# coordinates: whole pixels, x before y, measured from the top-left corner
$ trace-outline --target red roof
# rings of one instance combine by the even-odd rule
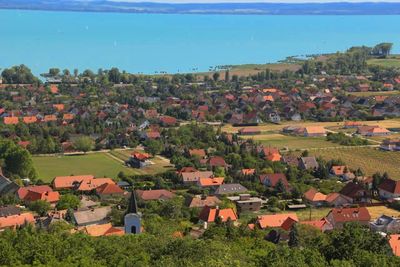
[[[225,222],[229,219],[235,222],[238,218],[235,212],[232,208],[222,209],[217,208],[213,208],[206,206],[205,206],[200,213],[199,218],[201,220],[205,222],[214,222],[216,218],[220,217],[223,222]]]
[[[260,175],[260,182],[264,184],[266,184],[266,180],[269,180],[269,183],[268,183],[270,187],[275,187],[278,183],[280,180],[284,184],[285,188],[289,188],[289,184],[286,178],[285,174],[281,173],[276,173],[274,174],[268,174]]]
[[[29,190],[27,194],[24,199],[25,201],[29,201],[29,202],[33,201],[42,200],[46,201],[50,203],[55,203],[59,201],[60,196],[59,192],[50,191],[41,193]]]
[[[115,182],[110,178],[97,178],[93,179],[86,179],[82,181],[77,189],[79,191],[90,191],[94,189],[96,189],[100,186],[107,183],[108,184],[115,184]]]
[[[57,111],[61,111],[64,110],[64,104],[53,104],[53,109],[54,107]]]
[[[217,186],[222,184],[224,180],[224,177],[217,177],[213,178],[199,178],[198,182],[200,186],[204,187],[211,186]]]
[[[160,190],[136,190],[136,192],[139,198],[140,198],[143,200],[162,200],[174,198],[175,194],[167,190],[163,189],[158,189]]]
[[[397,181],[390,179],[386,179],[379,185],[379,189],[380,189],[384,190],[393,194],[400,194],[400,182],[398,179]]]
[[[74,114],[63,114],[63,120],[72,120],[74,118]]]
[[[102,185],[98,187],[97,186],[96,192],[101,195],[114,194],[122,194],[125,192],[118,186],[119,185],[106,183]]]
[[[225,158],[223,158],[219,156],[213,156],[215,157],[211,157],[208,162],[211,167],[225,167],[227,165],[224,159]]]
[[[333,208],[329,213],[327,217],[331,214],[335,222],[349,222],[366,221],[370,221],[371,217],[367,208],[365,207],[360,207],[356,208]]]
[[[53,191],[53,189],[47,185],[38,185],[40,186],[35,186],[21,187],[17,192],[18,197],[23,200],[25,198],[29,191],[40,193],[51,192]]]
[[[255,169],[242,169],[241,172],[243,175],[253,175],[255,173]]]
[[[18,117],[4,117],[3,120],[4,120],[4,124],[8,125],[13,124],[18,124],[19,121]]]
[[[389,244],[391,248],[394,255],[396,256],[400,256],[400,234],[392,234],[391,236],[390,234]]]
[[[161,116],[160,119],[161,122],[168,125],[173,125],[177,123],[177,119],[173,117],[169,116]]]
[[[190,156],[197,156],[201,158],[204,158],[206,155],[206,153],[204,149],[190,149],[189,152]]]
[[[305,192],[304,195],[305,199],[312,202],[321,201],[325,201],[327,196],[319,192],[314,188],[312,188]]]
[[[55,179],[53,181],[53,186],[55,189],[59,189],[72,188],[78,184],[79,184],[84,180],[89,180],[94,179],[94,176],[92,175],[79,175],[75,176],[63,176],[55,177]]]
[[[56,121],[57,119],[58,118],[54,115],[45,115],[43,121],[48,122],[52,121]]]
[[[14,228],[18,226],[24,225],[25,223],[29,223],[33,224],[35,221],[33,215],[34,214],[27,212],[29,213],[23,213],[18,215],[14,215],[5,217],[0,217],[0,229],[10,228]]]
[[[282,226],[286,221],[289,217],[290,219],[296,222],[300,221],[295,213],[287,213],[285,214],[265,215],[258,216],[257,218],[257,222],[259,226],[263,229],[269,227],[275,228],[276,227],[282,227]],[[288,223],[289,222],[285,223],[288,224]]]
[[[141,161],[146,160],[150,158],[151,158],[150,154],[146,153],[136,152],[132,153],[131,154],[132,157]]]
[[[34,116],[30,116],[26,117],[23,117],[22,120],[24,123],[28,124],[37,122],[37,118]]]

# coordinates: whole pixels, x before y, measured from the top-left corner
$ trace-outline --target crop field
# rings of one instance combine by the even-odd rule
[[[384,171],[388,172],[389,176],[394,179],[400,179],[400,152],[394,152],[382,151],[377,149],[361,147],[351,147],[347,148],[343,148],[310,151],[310,155],[319,156],[327,160],[334,159],[340,159],[346,163],[351,169],[355,169],[360,168],[364,171],[366,175],[371,175],[377,172],[383,173]]]
[[[105,177],[116,178],[119,172],[122,171],[127,174],[136,174],[134,169],[126,167],[120,162],[112,158],[106,153],[92,153],[94,154],[66,156],[57,156],[33,157],[34,165],[38,173],[39,178],[46,182],[50,182],[56,176],[61,176],[85,174],[92,174],[98,177]]]
[[[336,128],[341,128],[344,126],[344,122],[318,122],[302,121],[298,122],[290,121],[286,121],[279,124],[265,123],[258,126],[252,126],[248,128],[254,128],[258,129],[262,132],[278,132],[282,130],[286,126],[297,126],[301,127],[314,126],[320,126],[324,127],[328,129],[333,127]],[[374,121],[361,121],[362,124],[367,125],[376,125],[387,128],[400,128],[400,119],[388,119],[390,120]],[[222,131],[230,133],[237,133],[239,129],[243,128],[245,127],[234,127],[230,124],[226,124],[222,127]]]
[[[301,149],[318,148],[337,146],[336,144],[326,141],[326,137],[306,137],[286,135],[276,133],[274,134],[265,134],[250,136],[245,136],[241,138],[252,138],[252,139],[260,142],[265,145],[270,146],[276,147],[281,149],[286,147],[291,150]]]
[[[369,91],[367,92],[350,92],[349,95],[352,95],[360,97],[380,96],[393,96],[400,95],[400,91]]]

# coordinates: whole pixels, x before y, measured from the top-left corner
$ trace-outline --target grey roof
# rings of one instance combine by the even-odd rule
[[[226,194],[243,193],[248,191],[249,190],[240,184],[221,184],[215,192],[215,194],[221,195]]]
[[[0,195],[11,194],[15,193],[19,188],[19,186],[14,182],[4,176],[5,175],[0,174]]]
[[[0,207],[0,217],[4,217],[9,216],[16,215],[21,213],[21,209],[20,208],[15,206],[9,205],[10,206]]]
[[[78,211],[74,212],[74,216],[75,220],[78,225],[82,225],[93,224],[106,219],[108,215],[111,211],[111,207],[107,206],[108,207],[104,207],[93,209],[82,211]]]
[[[315,169],[319,167],[319,165],[315,157],[301,157],[301,161],[306,169]]]

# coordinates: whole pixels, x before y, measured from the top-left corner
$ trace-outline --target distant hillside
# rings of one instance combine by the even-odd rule
[[[152,3],[148,2],[144,3],[121,3],[103,0],[93,0],[89,1],[75,0],[0,0],[0,9],[17,9],[40,10],[69,11],[115,12],[134,13],[166,13],[189,14],[253,14],[276,15],[374,15],[395,15],[400,14],[400,3],[307,3],[292,4],[285,3],[229,3],[207,4],[174,4]]]

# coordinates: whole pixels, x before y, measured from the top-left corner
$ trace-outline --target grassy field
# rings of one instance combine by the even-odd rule
[[[382,173],[386,170],[392,179],[400,179],[400,152],[390,152],[382,151],[375,149],[371,148],[351,147],[348,148],[344,148],[324,150],[320,150],[310,151],[310,155],[320,156],[326,160],[335,159],[340,159],[346,163],[350,168],[354,169],[361,168],[367,175],[371,175],[378,171]]]
[[[55,176],[61,176],[85,174],[92,174],[98,177],[105,177],[116,178],[118,173],[122,171],[128,174],[135,174],[135,170],[124,166],[123,164],[112,158],[106,153],[94,153],[94,154],[66,156],[55,156],[37,157],[33,157],[34,164],[39,176],[39,178],[46,182],[50,182]]]
[[[395,55],[387,58],[379,59],[371,59],[366,62],[370,65],[376,65],[384,67],[391,67],[400,68],[400,57],[399,55]]]
[[[155,174],[164,172],[171,168],[169,161],[157,156],[155,159],[151,160],[154,164],[148,167],[141,169],[135,169],[127,167],[121,162],[126,160],[132,151],[113,151],[109,153],[96,153],[84,155],[58,156],[33,157],[34,164],[39,176],[39,178],[46,182],[50,182],[55,176],[62,176],[84,174],[92,174],[98,177],[105,177],[116,178],[119,172],[122,171],[128,175]]]

